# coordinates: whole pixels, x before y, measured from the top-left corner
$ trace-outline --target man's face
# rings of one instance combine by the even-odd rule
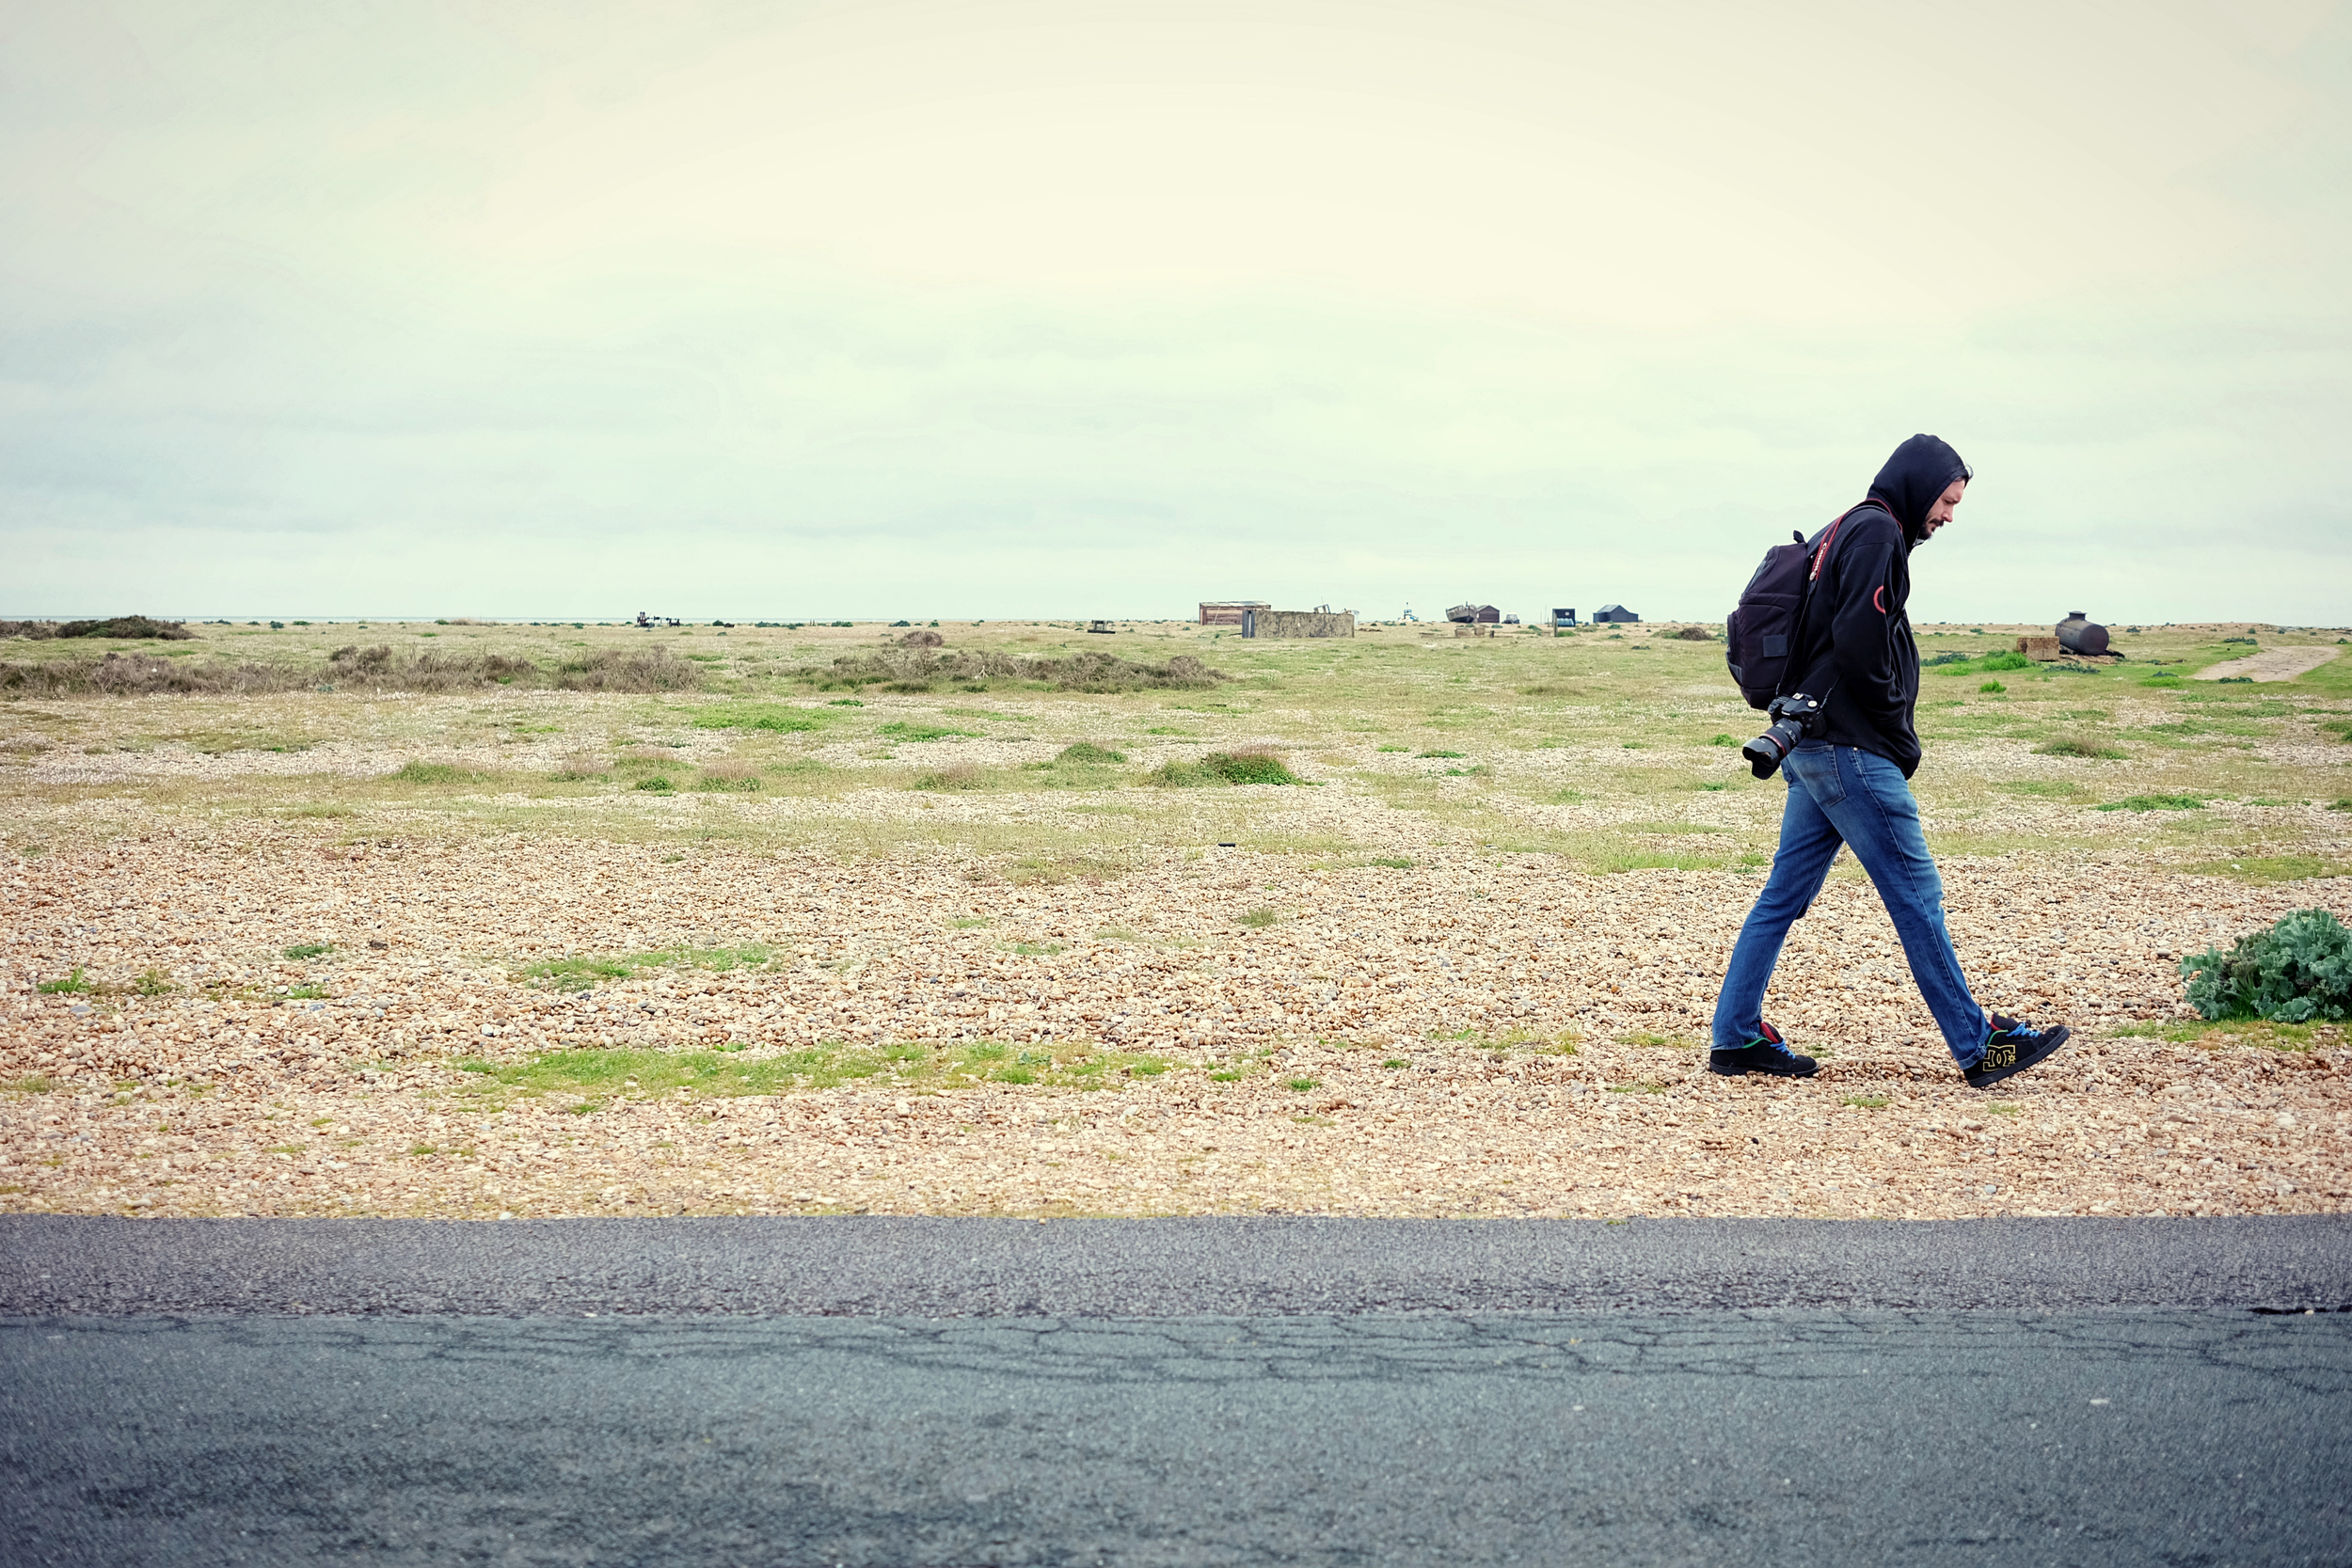
[[[1923,525],[1922,539],[1931,538],[1944,524],[1951,520],[1955,510],[1964,495],[1966,481],[1954,481],[1943,493],[1928,513]]]

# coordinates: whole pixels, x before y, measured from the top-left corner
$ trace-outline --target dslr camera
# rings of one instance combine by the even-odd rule
[[[1754,776],[1759,780],[1768,779],[1811,730],[1823,709],[1823,701],[1800,692],[1775,697],[1766,711],[1774,721],[1764,733],[1741,748],[1741,755],[1748,760]]]

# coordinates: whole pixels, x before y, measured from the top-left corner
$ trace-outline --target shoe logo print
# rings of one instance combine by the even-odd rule
[[[2017,1053],[2014,1043],[1989,1044],[1979,1067],[1983,1068],[1995,1068],[2010,1067],[2015,1064]]]

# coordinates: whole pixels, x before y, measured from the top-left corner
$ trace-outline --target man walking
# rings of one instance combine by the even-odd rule
[[[1709,1068],[1714,1073],[1810,1076],[1817,1067],[1760,1017],[1764,993],[1790,925],[1810,908],[1841,845],[1852,848],[1892,917],[1915,981],[1968,1084],[1983,1088],[2043,1061],[2068,1039],[2063,1023],[2042,1029],[1985,1010],[1973,999],[1947,931],[1940,881],[1908,783],[1922,757],[1914,720],[1920,663],[1906,612],[1910,553],[1951,520],[1972,473],[1948,443],[1920,434],[1900,444],[1871,483],[1867,499],[1813,544],[1817,570],[1790,655],[1798,690],[1823,698],[1824,706],[1783,764],[1788,785],[1781,838],[1767,884],[1740,933],[1714,1014]]]

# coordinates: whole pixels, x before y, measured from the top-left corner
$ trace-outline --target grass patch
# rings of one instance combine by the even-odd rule
[[[763,944],[749,943],[737,946],[709,948],[679,947],[620,955],[577,955],[526,966],[514,972],[519,979],[543,983],[562,991],[587,990],[602,981],[629,979],[660,968],[691,968],[723,974],[740,968],[760,968],[772,960],[772,949]]]
[[[2054,737],[2034,748],[2036,754],[2100,760],[2119,760],[2126,758],[2126,752],[2094,737],[2070,736]]]
[[[1382,856],[1373,858],[1370,863],[1375,866],[1394,869],[1412,869],[1416,863],[1409,858]]]
[[[2021,780],[1997,783],[1993,787],[2004,793],[2039,798],[2062,799],[2081,793],[2081,786],[2066,781]]]
[[[613,1101],[664,1098],[684,1091],[695,1097],[718,1099],[805,1092],[875,1079],[935,1090],[990,1082],[1067,1090],[1109,1089],[1133,1078],[1156,1076],[1168,1070],[1166,1060],[1145,1054],[1104,1051],[1088,1042],[1008,1043],[983,1040],[969,1042],[907,1042],[863,1048],[834,1043],[758,1057],[739,1051],[665,1052],[651,1050],[592,1049],[548,1053],[518,1063],[465,1058],[453,1065],[470,1079],[460,1092],[494,1101],[551,1095],[578,1102],[570,1108],[587,1115]]]
[[[282,950],[284,958],[294,961],[305,961],[323,957],[334,951],[333,943],[320,942],[291,945]]]
[[[2352,865],[2313,854],[2283,854],[2268,856],[2246,856],[2236,859],[2209,861],[2187,867],[2191,874],[2229,878],[2249,882],[2274,883],[2342,876],[2352,872]]]
[[[2098,805],[2093,809],[2103,812],[2125,811],[2139,812],[2205,810],[2206,801],[2203,798],[2190,795],[2163,795],[2142,794]]]
[[[1847,1106],[1867,1109],[1883,1109],[1890,1103],[1889,1097],[1883,1095],[1856,1095],[1845,1097],[1840,1102]]]
[[[1052,761],[1056,766],[1090,766],[1095,767],[1123,764],[1127,759],[1123,753],[1088,742],[1077,742],[1064,748]]]
[[[739,765],[723,765],[705,769],[696,778],[691,787],[700,792],[758,792],[763,786],[763,782],[755,771]]]
[[[36,990],[43,994],[78,994],[88,993],[96,989],[86,974],[84,967],[75,965],[66,977],[38,983]]]
[[[810,710],[780,705],[734,705],[706,708],[692,720],[695,727],[708,729],[740,728],[776,733],[802,733],[817,731],[825,727],[828,716]]]
[[[897,721],[881,725],[877,733],[894,741],[913,743],[930,742],[954,737],[979,737],[984,733],[962,728],[904,721]]]
[[[1263,929],[1278,924],[1281,918],[1278,912],[1269,909],[1258,909],[1249,911],[1239,917],[1239,923],[1245,927],[1253,929]]]
[[[411,759],[389,776],[399,782],[425,784],[450,784],[469,782],[475,775],[453,765]]]

